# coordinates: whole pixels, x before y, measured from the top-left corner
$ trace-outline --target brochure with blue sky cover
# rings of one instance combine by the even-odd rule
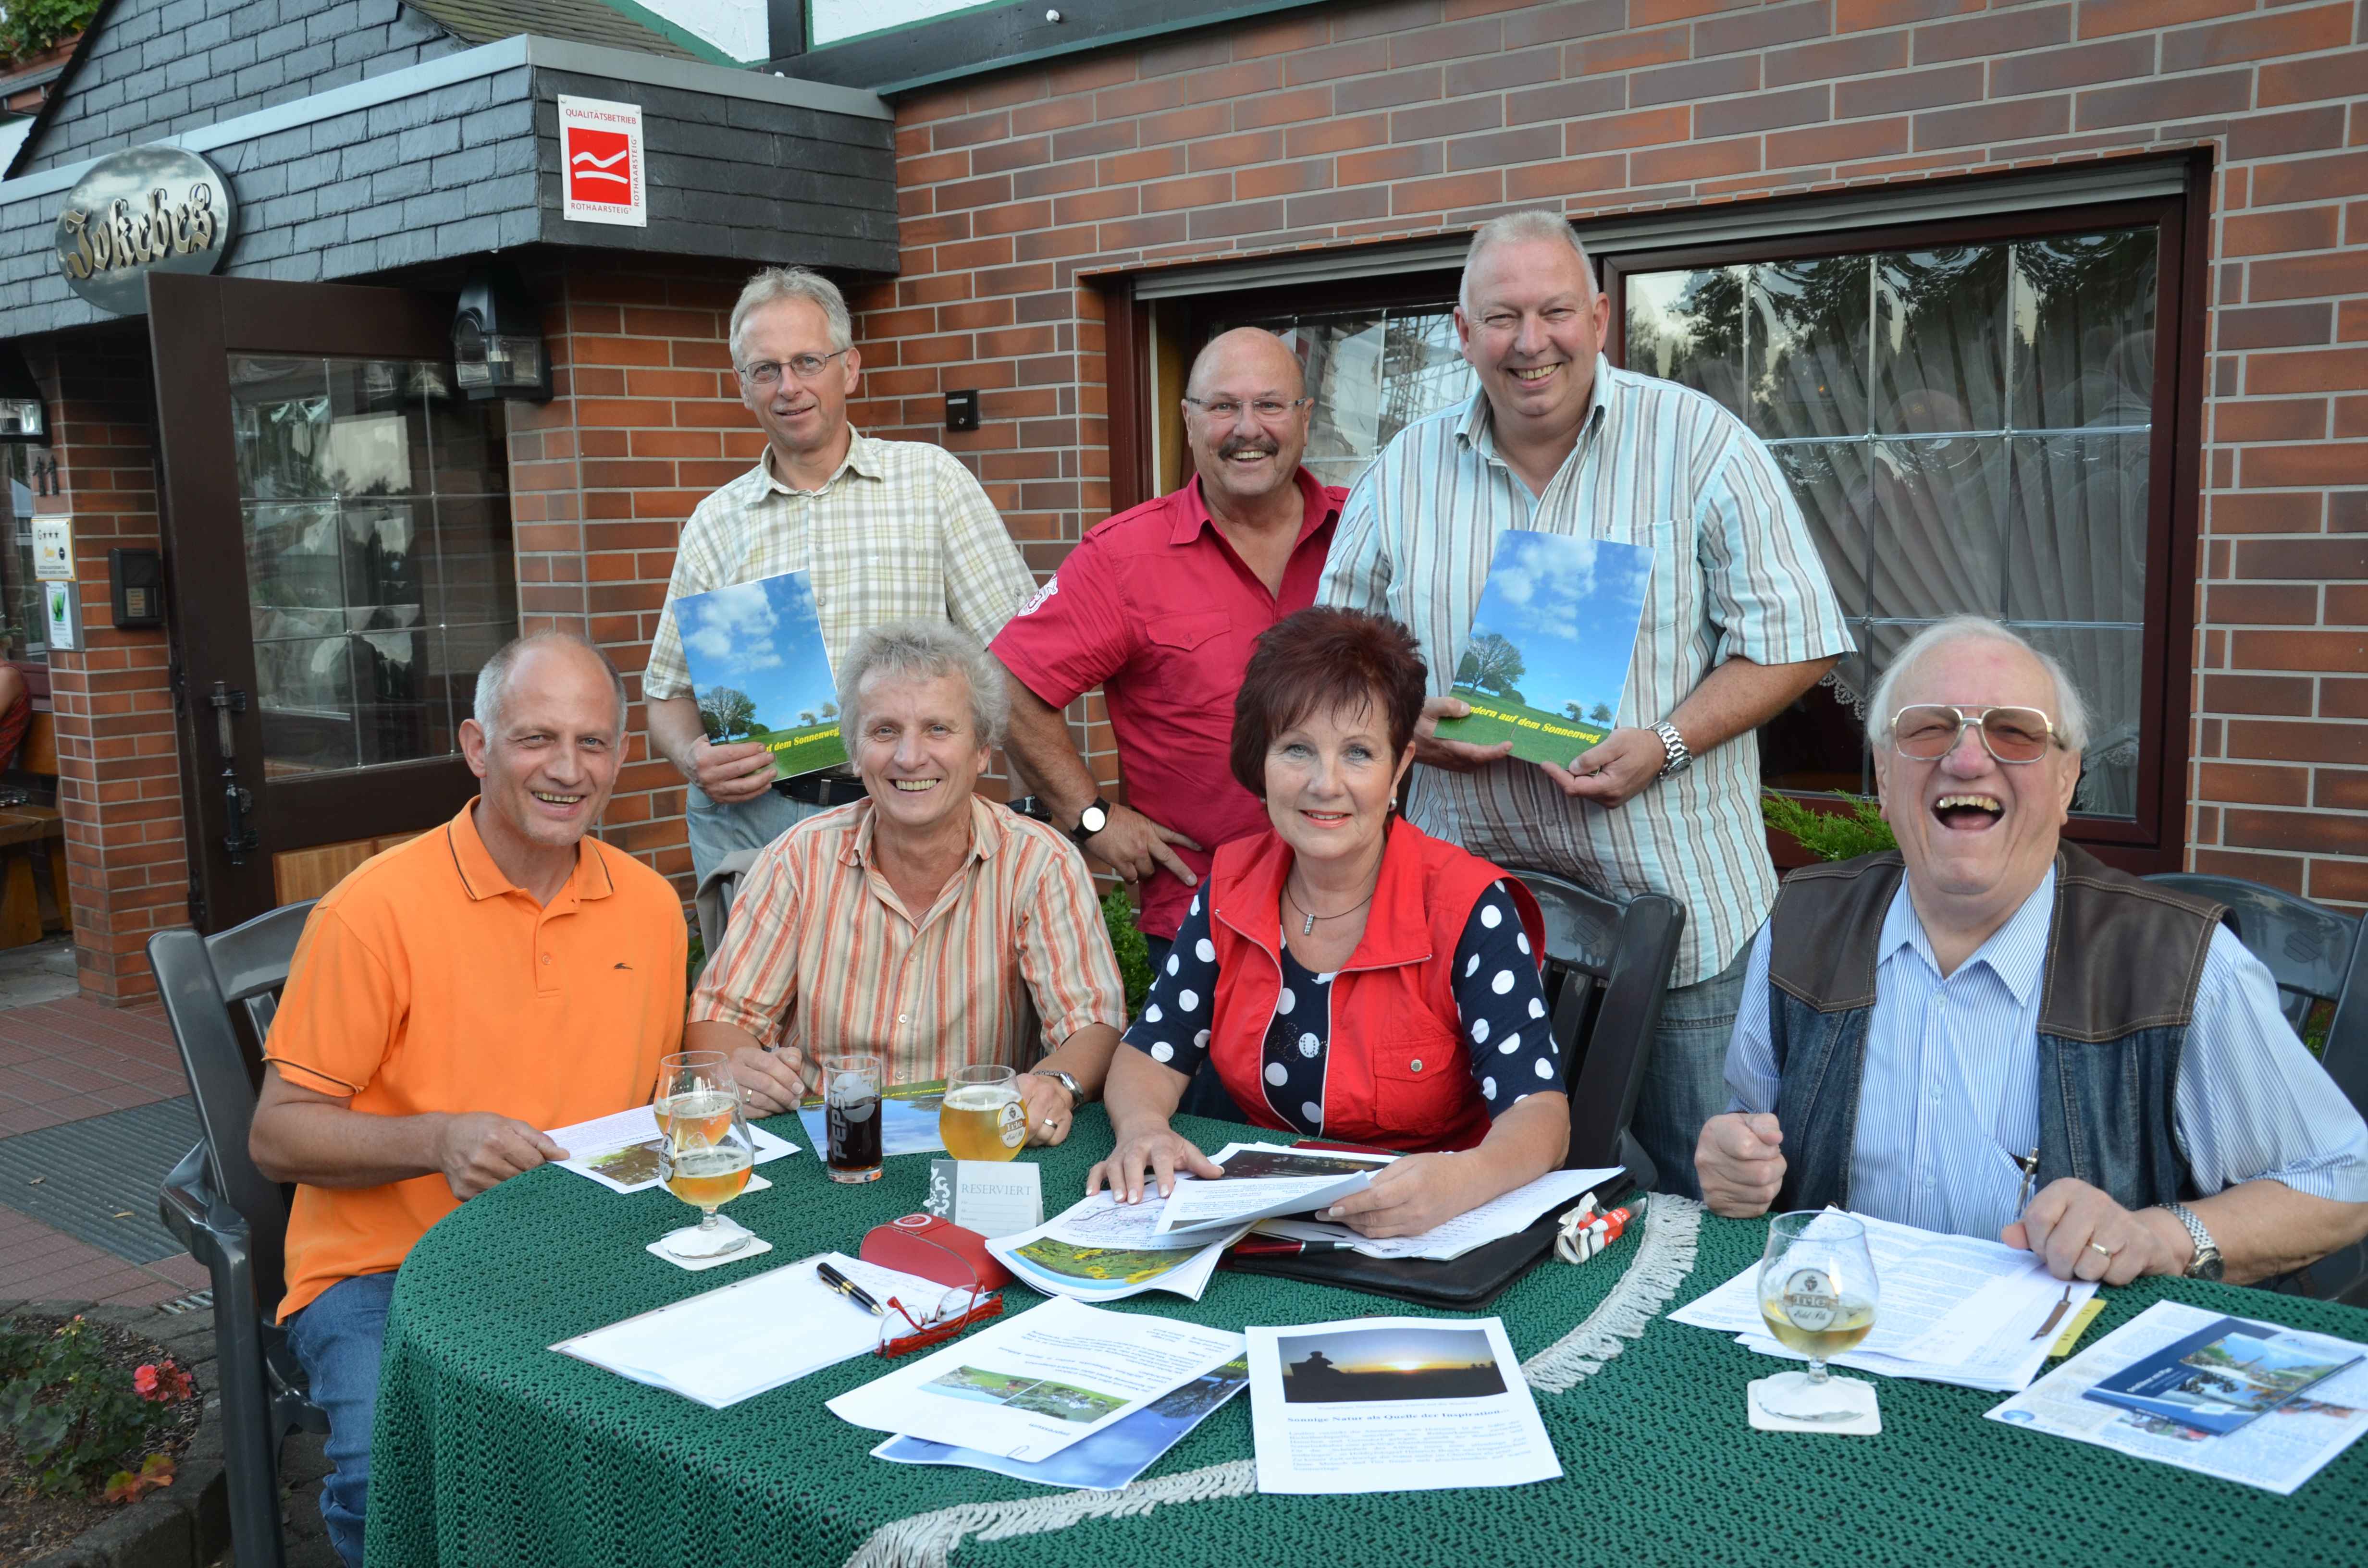
[[[1654,562],[1650,547],[1512,528],[1498,536],[1489,574],[1453,680],[1452,696],[1471,705],[1470,717],[1440,722],[1439,736],[1482,746],[1511,740],[1515,757],[1565,766],[1603,739],[1614,725],[1626,685]]]
[[[674,608],[695,696],[709,740],[717,744],[757,742],[771,749],[779,777],[791,778],[836,767],[848,760],[839,732],[835,682],[805,572],[793,572],[682,597]]]
[[[2363,1358],[2360,1346],[2242,1319],[2223,1317],[2100,1381],[2085,1393],[2088,1399],[2176,1422],[2190,1428],[2223,1435],[2235,1431]]]

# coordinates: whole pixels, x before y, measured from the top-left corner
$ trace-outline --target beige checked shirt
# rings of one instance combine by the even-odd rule
[[[861,1051],[885,1057],[894,1083],[941,1080],[956,1065],[998,1062],[1023,1069],[1086,1026],[1127,1024],[1122,986],[1083,859],[1057,831],[973,798],[972,853],[926,913],[908,912],[872,858],[873,811],[868,800],[806,819],[761,850],[741,883],[728,928],[691,999],[689,1021],[734,1024],[768,1046],[792,1045],[808,1053]]]
[[[643,676],[643,694],[652,700],[686,696],[692,690],[673,606],[680,597],[793,571],[809,571],[824,644],[835,665],[858,633],[901,618],[945,619],[987,642],[1035,590],[1031,574],[977,481],[949,452],[930,443],[871,439],[853,430],[845,462],[817,492],[795,491],[770,473],[770,447],[751,471],[716,489],[697,506],[683,530],[661,619]]]

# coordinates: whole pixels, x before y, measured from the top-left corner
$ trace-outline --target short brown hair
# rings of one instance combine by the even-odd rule
[[[1314,607],[1286,618],[1259,637],[1237,696],[1229,761],[1234,777],[1255,796],[1265,799],[1264,766],[1273,737],[1320,710],[1354,710],[1371,702],[1387,720],[1393,765],[1413,737],[1426,695],[1428,671],[1412,632],[1392,618],[1341,608]]]

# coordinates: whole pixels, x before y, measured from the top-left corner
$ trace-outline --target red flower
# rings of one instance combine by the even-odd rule
[[[177,1367],[169,1358],[160,1363],[142,1365],[135,1369],[132,1380],[134,1390],[142,1399],[156,1403],[168,1403],[188,1398],[193,1394],[193,1382],[187,1371]]]

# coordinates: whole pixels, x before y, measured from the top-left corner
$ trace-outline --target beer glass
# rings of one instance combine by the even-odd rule
[[[712,1258],[737,1250],[750,1241],[750,1233],[739,1225],[721,1225],[716,1210],[746,1189],[754,1165],[754,1144],[743,1117],[740,1093],[726,1067],[694,1074],[696,1087],[674,1096],[668,1133],[664,1147],[664,1181],[676,1198],[702,1210],[700,1223],[671,1233],[662,1244],[666,1251],[679,1259]]]
[[[694,1051],[673,1053],[661,1057],[653,1104],[657,1129],[662,1139],[670,1137],[672,1121],[679,1103],[685,1113],[700,1118],[710,1143],[719,1137],[730,1111],[720,1090],[734,1084],[725,1054],[718,1051]]]
[[[878,1179],[882,1173],[882,1138],[881,1095],[885,1081],[883,1062],[878,1055],[845,1054],[821,1057],[826,1133],[825,1166],[832,1181],[861,1184]]]
[[[1014,1159],[1027,1138],[1026,1114],[1013,1068],[1000,1065],[971,1065],[956,1069],[949,1082],[939,1109],[939,1132],[948,1153],[958,1160],[1001,1162]]]
[[[1789,1212],[1771,1219],[1759,1279],[1759,1309],[1772,1336],[1810,1358],[1808,1371],[1785,1373],[1770,1380],[1761,1402],[1770,1414],[1798,1421],[1838,1421],[1859,1414],[1861,1408],[1827,1371],[1827,1359],[1855,1347],[1871,1333],[1876,1319],[1878,1288],[1862,1222],[1847,1214],[1827,1210]]]

